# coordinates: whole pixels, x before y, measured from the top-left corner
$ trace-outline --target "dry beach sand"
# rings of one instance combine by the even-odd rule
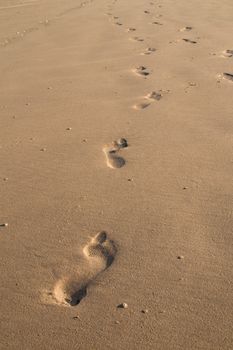
[[[148,349],[152,350],[201,349],[206,350],[233,349],[233,260],[232,256],[233,162],[232,158],[233,134],[232,109],[233,87],[233,0],[82,0],[0,0],[0,165],[0,350],[63,350]]]

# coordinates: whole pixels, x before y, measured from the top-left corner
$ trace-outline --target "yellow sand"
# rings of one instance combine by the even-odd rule
[[[7,350],[145,350],[228,350],[233,349],[233,261],[232,254],[233,164],[232,160],[233,138],[232,108],[233,86],[233,41],[233,0],[91,0],[0,0],[0,9],[0,226],[0,350]],[[82,297],[77,306],[70,306],[69,302],[75,292]],[[127,139],[128,147],[116,147],[119,138]],[[96,240],[95,235],[104,229],[107,235]],[[96,260],[89,260],[89,244]],[[126,309],[116,307],[122,303],[129,305]]]

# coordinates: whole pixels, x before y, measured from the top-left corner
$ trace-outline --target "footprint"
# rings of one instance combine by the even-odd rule
[[[107,166],[113,169],[120,168],[124,166],[125,164],[125,159],[118,155],[118,154],[121,149],[124,148],[128,147],[128,144],[126,139],[122,138],[118,140],[113,142],[112,145],[104,147],[103,150],[104,154],[105,154],[107,162]]]
[[[223,78],[232,82],[233,82],[233,74],[224,72],[222,75]]]
[[[70,276],[59,279],[55,285],[53,291],[49,293],[54,303],[65,306],[74,306],[78,305],[81,301],[87,294],[88,287],[100,273],[107,269],[113,262],[117,251],[114,242],[109,239],[105,231],[102,231],[93,237],[90,241],[83,249],[83,253],[88,263],[86,269],[83,270],[83,273]]]
[[[124,25],[123,24],[119,22],[115,22],[114,24],[120,26]]]
[[[154,24],[162,26],[163,24],[161,22],[155,21],[150,23],[153,24]]]
[[[146,49],[145,52],[142,53],[142,55],[149,55],[156,51],[156,50],[157,49],[153,48],[150,47]]]
[[[137,110],[139,110],[147,108],[153,102],[157,100],[158,102],[162,97],[162,96],[161,92],[152,91],[145,96],[144,97],[144,101],[134,105],[133,108]]]
[[[182,28],[178,31],[184,32],[182,31],[190,31],[194,28],[190,26],[186,26]]]
[[[139,37],[133,37],[131,38],[130,39],[130,40],[142,42],[144,41],[144,39]]]
[[[136,28],[130,27],[129,29],[128,27],[126,31],[129,32],[136,31]]]
[[[133,72],[140,76],[146,77],[147,76],[150,74],[148,70],[145,66],[140,66],[135,69],[133,69]]]
[[[233,50],[228,49],[224,51],[223,50],[222,55],[223,57],[227,57],[228,58],[233,57]]]
[[[150,103],[148,102],[144,102],[136,104],[133,106],[133,109],[139,110],[147,108],[149,105],[150,107]]]
[[[159,101],[162,97],[162,96],[161,92],[152,91],[152,92],[146,95],[145,98],[147,98],[149,100],[155,100]]]
[[[190,39],[184,38],[182,40],[184,41],[192,44],[196,44],[198,42]]]

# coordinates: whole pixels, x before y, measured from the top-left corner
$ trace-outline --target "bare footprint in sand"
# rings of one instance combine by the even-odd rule
[[[182,28],[178,31],[184,32],[185,31],[190,31],[194,28],[190,26],[186,26]]]
[[[162,97],[162,96],[161,92],[151,91],[153,92],[151,92],[144,97],[147,98],[149,100],[155,101],[155,100],[159,101]]]
[[[159,92],[153,91],[151,92],[145,96],[144,97],[144,101],[134,105],[133,108],[137,110],[139,110],[147,108],[151,103],[155,101],[159,101],[162,97],[162,94]]]
[[[233,57],[233,50],[228,49],[224,51],[223,50],[221,57],[229,58]]]
[[[148,48],[142,53],[140,54],[143,55],[149,55],[155,52],[157,50],[154,48],[148,47],[150,48]]]
[[[140,66],[134,69],[133,70],[134,73],[140,76],[145,77],[149,75],[150,73],[147,68],[148,67],[142,66]]]
[[[224,72],[222,75],[223,79],[233,82],[233,74]]]
[[[129,38],[131,41],[135,41],[142,42],[144,41],[144,39],[139,37],[133,37]]]
[[[123,148],[129,147],[126,139],[122,138],[118,139],[120,140],[115,141],[109,146],[105,146],[103,149],[103,151],[106,157],[107,162],[107,166],[113,169],[120,168],[124,166],[125,164],[125,159],[120,156],[119,155],[119,151]]]
[[[113,241],[111,241],[107,236],[107,234],[104,230],[99,233],[90,240],[90,241],[83,249],[83,253],[87,261],[87,266],[85,267],[76,274],[59,279],[55,285],[53,290],[50,294],[52,302],[53,303],[64,306],[77,306],[80,302],[87,294],[88,287],[100,273],[107,269],[113,262],[117,251]]]

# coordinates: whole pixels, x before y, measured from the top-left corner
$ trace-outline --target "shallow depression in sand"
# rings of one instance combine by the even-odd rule
[[[95,235],[90,241],[83,249],[83,253],[86,259],[87,266],[79,267],[77,274],[73,274],[70,276],[65,276],[61,278],[56,282],[54,287],[52,291],[44,294],[44,301],[63,306],[75,306],[79,304],[83,298],[87,297],[88,286],[94,281],[97,276],[105,270],[113,263],[117,250],[115,245],[113,241],[109,239],[107,234],[104,230]]]

